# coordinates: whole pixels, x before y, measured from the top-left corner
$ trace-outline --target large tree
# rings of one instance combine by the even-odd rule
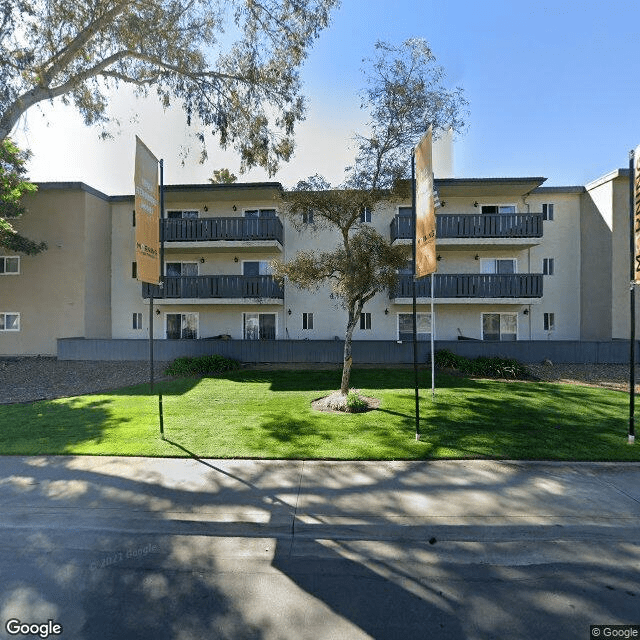
[[[204,143],[204,132],[211,131],[216,134],[223,149],[231,145],[240,153],[242,170],[261,165],[272,175],[280,162],[288,160],[292,154],[294,125],[303,118],[304,108],[298,71],[314,40],[329,22],[330,13],[340,0],[133,0],[0,0],[0,141],[7,138],[23,113],[38,103],[60,97],[76,106],[88,125],[107,121],[108,91],[121,84],[132,85],[142,94],[155,91],[165,107],[176,102],[183,107],[189,124],[193,119],[199,139]]]
[[[334,190],[320,175],[301,182],[294,189],[283,194],[283,210],[297,229],[336,230],[341,241],[332,249],[327,251],[302,251],[287,263],[274,262],[275,274],[301,288],[314,289],[328,283],[347,312],[342,378],[340,395],[348,394],[352,361],[352,336],[365,304],[377,294],[391,290],[396,283],[398,269],[405,266],[408,257],[405,248],[391,246],[390,239],[363,222],[361,215],[365,210],[371,211],[388,201],[406,199],[408,194],[406,178],[410,177],[412,149],[431,124],[436,136],[451,127],[455,131],[463,130],[467,103],[460,88],[450,90],[443,86],[444,73],[441,67],[435,65],[435,59],[427,43],[421,39],[411,39],[398,46],[377,42],[375,57],[365,62],[366,87],[361,94],[363,108],[369,113],[368,133],[356,136],[358,151],[354,165],[346,169],[346,177],[342,186]]]
[[[18,253],[36,254],[46,249],[47,245],[43,242],[35,242],[19,234],[12,225],[12,221],[21,217],[25,212],[25,207],[22,201],[23,194],[35,192],[37,188],[26,179],[26,162],[29,156],[28,152],[21,152],[10,139],[6,138],[0,142],[0,246]]]

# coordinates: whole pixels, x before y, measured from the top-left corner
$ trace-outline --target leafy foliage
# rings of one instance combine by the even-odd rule
[[[107,122],[108,91],[124,83],[135,87],[142,96],[154,90],[165,108],[174,102],[182,105],[189,123],[198,122],[197,138],[204,144],[204,131],[213,130],[223,148],[233,144],[241,156],[241,170],[261,165],[273,176],[280,161],[287,161],[292,154],[294,125],[303,118],[304,107],[298,70],[313,42],[329,23],[330,13],[340,0],[160,0],[152,2],[145,0],[0,0],[0,141],[8,136],[23,112],[42,101],[60,97],[76,106],[88,125]]]
[[[507,379],[530,379],[531,375],[528,369],[522,364],[514,359],[506,359],[498,357],[479,357],[472,359],[467,358],[454,353],[448,350],[440,350],[435,353],[435,364],[438,369],[450,369],[458,371],[464,375],[479,377],[489,377]]]
[[[19,253],[36,254],[46,249],[47,245],[43,242],[35,242],[19,234],[10,222],[19,218],[26,212],[22,199],[24,194],[36,192],[37,187],[26,179],[26,170],[25,165],[29,157],[29,153],[20,151],[10,139],[6,138],[0,142],[0,246]]]
[[[352,390],[348,394],[346,403],[348,412],[353,413],[358,413],[366,411],[368,409],[368,405],[365,400],[362,399],[356,391]]]
[[[352,336],[365,304],[377,294],[395,288],[397,270],[406,266],[407,256],[406,247],[392,247],[389,240],[369,225],[361,224],[361,215],[366,209],[373,213],[382,203],[406,197],[397,185],[410,169],[411,150],[431,124],[436,133],[450,127],[459,131],[464,127],[463,114],[466,103],[461,88],[449,93],[442,86],[443,70],[433,64],[434,58],[426,42],[421,39],[411,39],[396,47],[380,42],[375,46],[378,56],[366,71],[367,88],[362,92],[362,108],[370,112],[369,136],[356,136],[358,154],[354,166],[347,168],[345,181],[341,188],[335,189],[320,175],[310,177],[282,195],[282,210],[296,229],[316,232],[327,230],[338,232],[341,242],[331,251],[302,251],[286,264],[275,260],[273,267],[276,277],[287,277],[292,284],[304,289],[316,289],[329,282],[333,292],[341,301],[348,314],[345,336],[343,375],[340,389],[343,394],[348,393]],[[313,225],[307,224],[312,213]]]
[[[224,372],[236,370],[240,368],[240,364],[238,361],[215,354],[206,356],[178,358],[169,365],[165,371],[167,375],[180,377],[197,376],[207,376],[216,375]]]
[[[231,184],[237,181],[237,176],[229,171],[230,170],[226,168],[218,170],[214,170],[212,178],[209,178],[209,181],[213,184]]]

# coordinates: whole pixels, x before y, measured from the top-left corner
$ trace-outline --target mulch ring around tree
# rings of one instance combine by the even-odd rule
[[[347,402],[348,396],[343,395],[338,390],[327,396],[313,400],[310,404],[313,410],[332,413],[361,413],[371,411],[377,409],[380,405],[380,399],[371,397],[364,396],[356,392],[360,400],[366,405],[361,408],[355,409],[348,407]],[[353,393],[355,389],[350,392]]]

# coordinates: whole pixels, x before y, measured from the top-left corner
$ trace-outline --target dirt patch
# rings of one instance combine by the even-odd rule
[[[358,397],[366,406],[357,410],[350,409],[347,405],[347,396],[343,395],[338,391],[326,396],[315,400],[310,403],[313,410],[332,413],[362,413],[377,409],[380,405],[380,399],[361,395],[358,392]]]

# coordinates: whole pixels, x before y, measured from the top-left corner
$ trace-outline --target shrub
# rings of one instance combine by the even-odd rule
[[[480,377],[491,377],[509,379],[526,379],[530,377],[530,373],[526,367],[516,360],[497,357],[479,357],[471,359],[458,355],[446,350],[435,352],[435,365],[439,368],[447,368],[456,370],[465,375]]]
[[[347,405],[347,411],[352,413],[363,412],[367,410],[368,406],[367,402],[360,397],[357,392],[352,390],[348,393],[346,407]]]
[[[176,359],[169,365],[165,371],[166,375],[187,377],[196,375],[205,376],[215,375],[224,372],[239,369],[241,364],[237,361],[220,355],[207,355],[209,356],[189,357],[184,357]]]

